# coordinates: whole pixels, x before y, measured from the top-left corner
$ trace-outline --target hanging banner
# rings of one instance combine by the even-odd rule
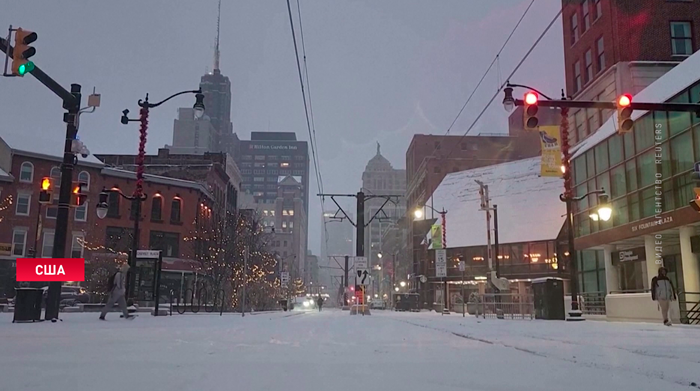
[[[539,132],[541,144],[541,177],[561,177],[562,175],[561,169],[562,163],[561,154],[560,129],[558,125],[556,126],[539,126]]]
[[[432,249],[442,249],[442,228],[440,224],[436,224],[431,226],[431,244],[429,248]]]

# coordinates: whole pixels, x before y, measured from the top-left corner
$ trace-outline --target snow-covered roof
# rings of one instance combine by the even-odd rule
[[[0,169],[0,180],[5,181],[12,181],[13,179],[13,177],[8,173],[1,168]]]
[[[209,197],[213,198],[205,186],[200,183],[181,179],[148,174],[144,174],[144,178],[145,182],[162,184],[194,189],[203,193]],[[118,169],[109,167],[106,167],[101,170],[101,175],[109,176],[132,179],[136,179],[136,173],[132,171]]]
[[[656,102],[665,102],[681,91],[694,83],[700,79],[700,74],[697,69],[700,69],[700,51],[698,51],[649,85],[643,90],[633,97],[633,101],[658,103]],[[612,116],[592,135],[578,145],[573,156],[574,159],[617,132],[615,122],[618,120]],[[632,119],[636,120],[646,114],[649,111],[635,110],[632,115]]]
[[[48,132],[42,133],[40,137],[30,137],[25,134],[21,134],[8,132],[2,134],[2,138],[12,150],[14,154],[61,162],[63,158],[63,150],[65,135],[65,130],[61,132]],[[78,164],[101,167],[105,165],[94,156],[90,154],[86,159],[78,154]]]
[[[563,190],[563,179],[556,177],[540,177],[540,156],[516,161],[453,173],[446,176],[426,204],[438,210],[446,209],[446,236],[448,248],[487,245],[485,212],[480,210],[479,186],[474,180],[480,180],[489,187],[491,206],[498,205],[499,243],[514,243],[534,241],[552,240],[557,237],[564,223],[565,205],[558,197]],[[426,213],[430,215],[429,209]]]

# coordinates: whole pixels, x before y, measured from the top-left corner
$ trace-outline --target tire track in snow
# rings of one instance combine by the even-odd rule
[[[446,333],[455,336],[491,345],[498,345],[543,358],[558,361],[563,361],[590,368],[613,372],[622,371],[644,376],[651,379],[660,380],[674,384],[688,387],[692,387],[690,379],[671,379],[666,376],[663,371],[646,371],[600,363],[589,361],[583,361],[573,358],[555,356],[545,353],[535,351],[498,341],[493,341],[455,332],[449,330],[398,319],[391,319],[393,320],[415,326]],[[583,345],[568,341],[564,342],[551,339],[539,338],[531,336],[523,336],[528,338],[560,343],[564,343],[568,342],[573,345]],[[632,354],[636,354],[626,349],[619,349]],[[657,357],[648,354],[647,357]]]

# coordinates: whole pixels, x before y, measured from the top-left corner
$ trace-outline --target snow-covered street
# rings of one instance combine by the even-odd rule
[[[107,323],[98,321],[97,314],[64,314],[60,323],[11,324],[11,314],[0,314],[0,390],[62,391],[103,390],[299,390],[481,390],[689,390],[691,382],[700,382],[700,328],[632,323],[486,320],[454,314],[374,312],[372,316],[349,316],[347,312],[329,310],[319,313],[268,313],[251,316],[199,314],[156,318],[143,314],[133,321],[119,319],[117,313],[109,314]]]

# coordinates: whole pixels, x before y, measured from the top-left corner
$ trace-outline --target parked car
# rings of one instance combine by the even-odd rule
[[[62,286],[61,291],[60,301],[68,305],[73,305],[83,303],[90,303],[90,295],[85,288],[78,286]],[[42,287],[44,300],[48,297],[48,286]]]
[[[370,309],[377,309],[382,310],[386,309],[386,301],[381,299],[375,299],[370,302]]]

